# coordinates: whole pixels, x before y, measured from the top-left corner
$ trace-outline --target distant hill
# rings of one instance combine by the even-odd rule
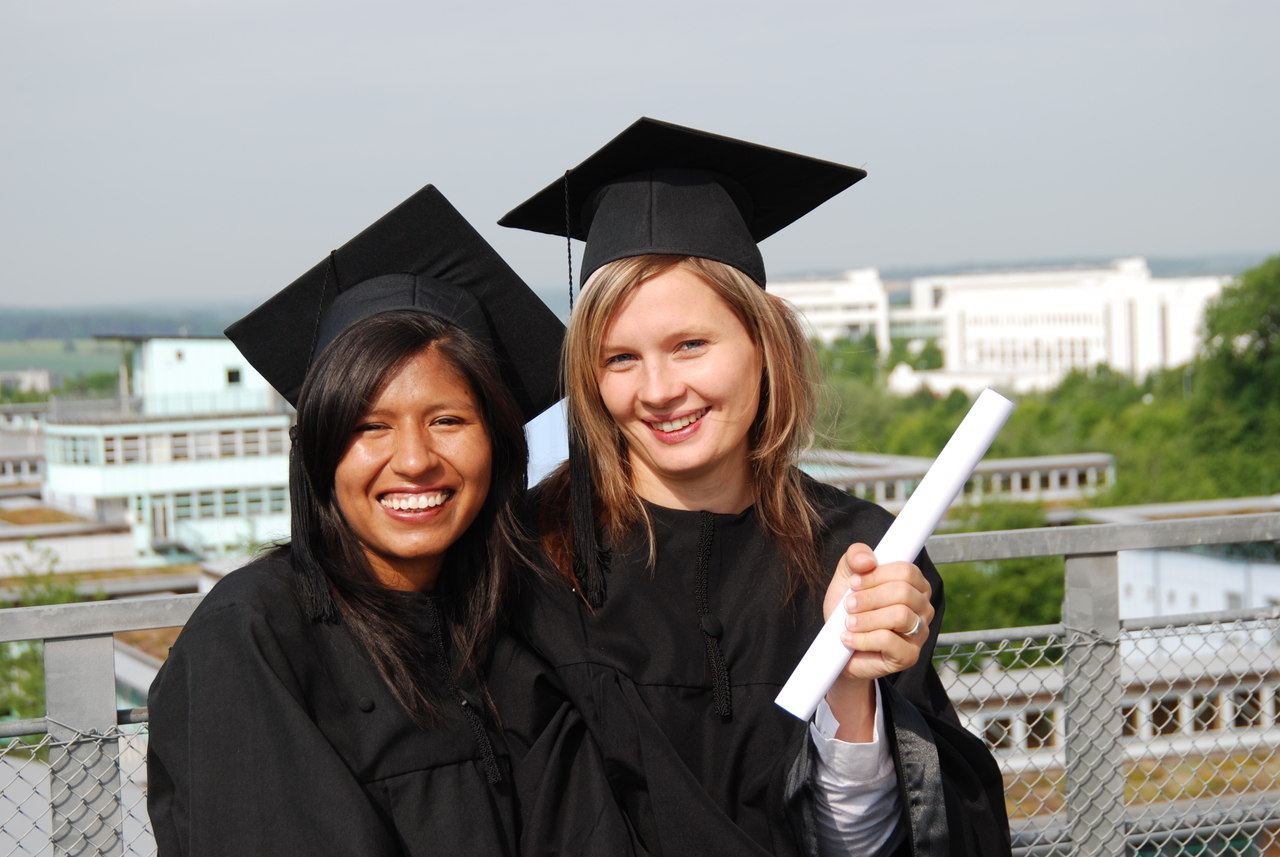
[[[185,309],[174,307],[153,310],[133,309],[122,307],[86,308],[78,310],[47,310],[6,307],[0,307],[0,341],[13,341],[58,339],[65,340],[88,339],[98,335],[154,336],[196,336],[219,335],[228,324],[243,315],[244,311],[230,308],[197,308]]]

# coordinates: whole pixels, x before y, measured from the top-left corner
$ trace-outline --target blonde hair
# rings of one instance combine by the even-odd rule
[[[617,260],[598,269],[585,286],[567,329],[562,360],[563,384],[568,397],[570,431],[588,454],[595,520],[613,546],[625,545],[639,522],[647,534],[650,567],[655,559],[652,523],[633,485],[626,441],[603,403],[597,378],[601,348],[609,326],[627,298],[640,284],[672,269],[683,269],[701,278],[737,316],[760,351],[763,366],[759,408],[748,434],[749,466],[756,497],[756,521],[783,549],[788,581],[787,599],[804,587],[824,584],[816,543],[821,520],[804,486],[804,477],[793,465],[796,454],[812,442],[816,409],[814,353],[795,314],[783,300],[766,292],[738,269],[700,257],[648,255]],[[572,523],[562,511],[569,507],[569,467],[563,466],[545,481],[540,528],[545,549],[560,573],[573,579]]]

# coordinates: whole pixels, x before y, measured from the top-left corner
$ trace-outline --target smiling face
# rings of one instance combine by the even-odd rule
[[[432,348],[412,356],[394,373],[356,423],[333,478],[336,501],[381,583],[393,589],[422,590],[434,588],[447,549],[469,528],[483,505],[489,490],[492,458],[490,438],[474,393],[459,372]]]
[[[752,501],[748,462],[748,433],[759,407],[762,366],[760,351],[735,313],[699,275],[676,266],[632,289],[604,333],[597,373],[598,388],[605,406],[627,441],[634,490],[642,497],[660,505],[725,510],[746,508]]]

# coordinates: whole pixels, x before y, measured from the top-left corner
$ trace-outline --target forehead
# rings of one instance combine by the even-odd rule
[[[438,348],[429,346],[411,356],[389,373],[369,403],[370,409],[400,407],[426,407],[441,405],[475,407],[477,399],[471,385],[462,371]]]
[[[659,339],[683,333],[748,333],[736,312],[701,276],[682,268],[672,268],[631,288],[621,302],[606,326],[601,345],[608,347],[620,340]]]

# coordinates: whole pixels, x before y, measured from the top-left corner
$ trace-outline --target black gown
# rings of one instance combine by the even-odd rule
[[[425,730],[415,725],[344,625],[310,624],[295,597],[288,561],[267,557],[229,575],[215,587],[191,617],[151,687],[148,806],[161,857],[216,855],[515,855],[518,823],[510,761],[504,742],[463,706],[481,711],[473,685],[440,694],[438,721]],[[445,688],[440,623],[431,594],[407,594],[432,679]]]
[[[611,787],[637,838],[637,847],[653,855],[817,855],[818,846],[812,776],[816,758],[805,724],[772,702],[822,624],[822,592],[806,592],[784,608],[782,564],[778,548],[756,525],[754,508],[737,515],[672,510],[648,505],[655,527],[657,563],[650,573],[645,540],[613,548],[606,573],[607,601],[594,614],[568,582],[533,581],[521,598],[518,628],[529,644],[549,664],[556,681],[583,716],[602,752]],[[1000,772],[981,740],[962,728],[930,662],[943,612],[942,581],[925,554],[916,561],[932,586],[935,617],[918,664],[881,682],[888,738],[898,776],[906,835],[898,853],[918,855],[999,855],[1011,851]],[[826,529],[820,553],[824,567],[833,570],[850,543],[877,544],[893,517],[880,507],[809,480]]]

